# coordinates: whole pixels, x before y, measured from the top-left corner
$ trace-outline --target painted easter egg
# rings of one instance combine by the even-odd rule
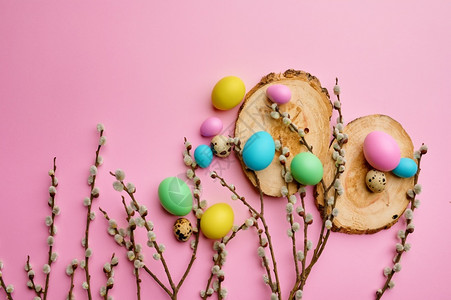
[[[399,163],[397,167],[391,171],[396,175],[396,176],[404,178],[409,178],[413,176],[417,173],[418,167],[415,161],[409,158],[401,158]]]
[[[168,177],[161,182],[158,189],[158,193],[160,202],[163,207],[170,213],[177,216],[184,216],[188,214],[192,209],[192,205],[193,201],[191,191],[187,184],[184,181],[177,177]]]
[[[245,87],[244,83],[240,78],[233,76],[227,76],[218,81],[214,87],[211,95],[213,106],[218,109],[223,110],[228,110],[236,106],[244,99],[245,91]]]
[[[266,93],[267,97],[272,101],[279,104],[284,104],[290,101],[291,97],[291,91],[289,87],[285,85],[281,84],[275,84],[267,88]]]
[[[201,135],[205,137],[209,137],[218,135],[222,130],[223,128],[223,123],[220,118],[214,117],[209,117],[201,124],[200,131]]]
[[[253,134],[246,142],[243,149],[242,155],[244,164],[250,169],[255,171],[259,171],[264,169],[270,165],[274,157],[275,151],[275,143],[272,137],[268,132],[264,131],[260,131]]]
[[[373,131],[368,134],[365,138],[363,147],[364,155],[368,163],[373,167],[381,171],[390,171],[396,168],[400,162],[401,154],[399,146],[394,138],[388,134],[384,132],[380,131]]]
[[[219,239],[224,237],[229,232],[233,225],[234,218],[234,214],[232,209],[229,204],[223,203],[217,203],[208,208],[202,215],[200,224],[201,230],[206,237],[212,239]]]
[[[295,180],[304,185],[315,185],[320,182],[323,176],[323,166],[321,162],[318,157],[313,154],[309,152],[303,152],[296,155],[293,159],[290,166],[292,176]]]
[[[213,157],[213,153],[210,147],[202,144],[197,147],[194,152],[194,157],[196,162],[201,168],[205,168],[209,166],[211,164]]]
[[[367,172],[366,179],[366,184],[369,189],[373,192],[378,193],[384,191],[387,183],[387,179],[386,178],[385,173],[377,170],[371,170]]]
[[[175,222],[173,228],[173,232],[177,240],[183,242],[187,241],[190,237],[192,233],[192,226],[189,220],[185,218],[178,218]]]
[[[220,135],[216,135],[211,141],[210,146],[212,150],[214,155],[224,158],[230,155],[232,148],[232,146],[230,142],[228,137]]]

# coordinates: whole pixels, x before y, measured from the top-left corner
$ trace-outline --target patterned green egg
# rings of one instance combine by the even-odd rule
[[[193,200],[190,188],[188,186],[184,181],[179,178],[175,177],[168,177],[161,182],[158,189],[158,193],[160,202],[163,207],[170,213],[177,216],[185,216],[192,210]]]

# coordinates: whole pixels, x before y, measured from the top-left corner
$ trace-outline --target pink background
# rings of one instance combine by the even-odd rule
[[[31,299],[33,294],[25,288],[26,278],[23,268],[27,254],[31,255],[39,283],[43,281],[41,269],[47,254],[45,216],[49,214],[47,204],[50,168],[53,156],[57,156],[59,185],[57,199],[62,211],[57,223],[56,250],[60,255],[52,270],[51,299],[63,299],[69,288],[69,279],[63,271],[71,259],[83,257],[81,242],[86,214],[81,200],[90,193],[86,181],[98,138],[95,128],[98,121],[105,124],[108,141],[103,153],[105,164],[100,168],[99,185],[102,194],[93,207],[101,206],[122,223],[124,217],[119,194],[112,189],[113,178],[106,171],[123,168],[129,180],[137,185],[137,198],[150,209],[159,241],[167,246],[166,256],[175,278],[179,278],[190,253],[188,245],[177,243],[170,231],[175,218],[162,211],[156,196],[157,186],[163,178],[183,173],[185,169],[181,157],[184,135],[196,145],[210,142],[198,134],[200,123],[213,114],[232,127],[238,108],[225,112],[214,111],[208,98],[216,81],[227,74],[241,77],[249,90],[265,74],[293,68],[312,72],[331,92],[336,75],[340,79],[345,120],[375,113],[387,114],[399,121],[411,136],[416,149],[424,142],[431,147],[422,167],[423,202],[415,217],[416,232],[411,236],[412,250],[403,257],[403,270],[395,276],[396,287],[383,299],[450,299],[451,295],[448,286],[451,280],[450,239],[449,233],[451,204],[445,188],[450,182],[446,178],[449,168],[449,126],[451,25],[449,1],[348,1],[218,1],[0,1],[0,168],[2,172],[0,218],[0,258],[5,262],[4,277],[7,282],[16,284],[15,299]],[[397,230],[405,226],[401,220],[393,229],[366,236],[332,235],[327,248],[311,275],[305,289],[305,299],[371,299],[383,282],[382,269],[391,263]],[[228,245],[229,254],[225,269],[229,299],[269,299],[268,289],[261,280],[263,270],[256,255],[257,239],[254,232],[246,231]],[[99,286],[106,282],[101,267],[115,251],[120,260],[111,294],[117,299],[135,298],[135,286],[131,265],[125,261],[124,253],[106,233],[106,223],[98,213],[91,230],[93,290],[97,299]],[[286,235],[285,200],[267,199],[267,212],[276,247],[285,297],[293,281],[289,240]],[[181,299],[197,299],[199,290],[204,288],[211,264],[211,242],[202,237],[198,258],[181,292]],[[207,171],[199,173],[205,179],[203,196],[209,203],[226,202],[233,204],[237,223],[248,217],[244,206],[230,201],[229,193],[207,178]],[[238,186],[238,191],[256,203],[256,195],[242,174],[235,158],[217,163],[223,175]],[[164,292],[147,275],[143,275],[143,293],[145,299],[166,299]],[[152,260],[152,249],[145,248],[146,261],[156,273],[163,275],[161,265]],[[84,299],[82,272],[76,272],[76,299]],[[319,215],[310,203],[315,219],[313,230],[318,231]]]

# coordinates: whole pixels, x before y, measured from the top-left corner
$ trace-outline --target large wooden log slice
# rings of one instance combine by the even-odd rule
[[[280,105],[280,111],[289,113],[294,123],[301,128],[308,128],[309,132],[306,136],[307,142],[313,146],[313,150],[323,163],[328,155],[328,149],[330,138],[330,120],[332,113],[332,107],[327,89],[323,88],[317,78],[303,71],[288,70],[281,74],[271,73],[263,77],[259,83],[248,92],[240,109],[235,126],[235,137],[239,137],[243,146],[252,134],[258,131],[264,130],[271,134],[275,140],[278,139],[282,141],[283,145],[289,147],[292,154],[288,159],[288,166],[295,154],[308,150],[299,143],[299,138],[297,134],[290,131],[288,127],[283,124],[281,120],[275,120],[270,117],[270,107],[272,103],[266,96],[266,89],[272,84],[283,84],[288,86],[293,94],[290,103]],[[281,196],[281,188],[285,183],[281,175],[281,167],[277,157],[281,154],[277,152],[270,166],[263,170],[256,172],[264,194],[277,197]],[[256,186],[255,178],[247,169],[241,160],[243,170],[254,186]],[[297,185],[292,182],[289,187],[289,192],[294,194]]]
[[[336,204],[340,214],[333,220],[333,230],[346,233],[357,234],[363,234],[374,233],[392,226],[404,212],[409,202],[406,196],[406,191],[413,186],[413,178],[399,178],[390,172],[386,172],[387,183],[384,191],[380,193],[372,193],[366,186],[365,179],[366,173],[373,168],[366,162],[363,152],[363,143],[367,134],[376,130],[383,131],[391,135],[397,142],[401,150],[401,156],[413,158],[413,144],[408,134],[398,122],[385,115],[371,115],[356,119],[348,124],[344,129],[344,133],[348,134],[348,143],[344,145],[346,162],[346,169],[341,177],[341,182],[344,188],[344,194],[338,197]],[[330,183],[334,177],[335,163],[330,157],[324,165],[324,179],[326,183]],[[316,198],[318,207],[321,211],[324,205],[323,192],[322,186],[317,185],[318,194]],[[333,147],[329,148],[329,158],[332,154]]]

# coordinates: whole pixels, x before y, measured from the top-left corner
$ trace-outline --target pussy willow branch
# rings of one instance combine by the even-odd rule
[[[219,178],[221,185],[225,187],[235,195],[252,213],[256,215],[256,220],[260,219],[264,228],[264,232],[267,238],[269,246],[273,267],[273,270],[275,278],[276,287],[275,292],[272,285],[271,290],[276,293],[279,299],[281,299],[281,293],[280,282],[277,269],[277,264],[273,248],[272,239],[270,234],[269,229],[264,216],[264,208],[263,193],[261,189],[260,182],[254,171],[252,173],[256,181],[257,188],[259,192],[260,204],[261,208],[261,212],[259,212],[254,208],[246,201],[245,197],[240,196],[236,191],[234,185],[233,187],[226,182],[224,178],[218,175],[214,170],[211,175],[212,178]]]
[[[194,244],[192,254],[189,262],[180,280],[177,285],[176,289],[178,291],[184,282],[188,275],[196,258],[198,248],[200,231],[200,217],[196,215],[196,212],[193,208],[193,214],[196,219],[196,228],[197,230],[193,232],[194,238]],[[189,167],[193,173],[193,178],[197,178],[197,180],[193,180],[194,186],[195,184],[195,189],[200,190],[201,186],[201,181],[196,175],[197,164],[195,167],[192,163]],[[185,147],[187,155],[191,156],[190,151],[192,148],[185,136],[184,140],[185,142]],[[200,208],[200,195],[196,193],[193,193],[197,203],[197,207]]]
[[[334,178],[329,186],[326,185],[323,179],[321,179],[320,183],[323,189],[323,194],[324,202],[322,214],[322,218],[323,220],[317,244],[312,257],[310,263],[306,268],[305,263],[307,251],[306,247],[307,243],[307,225],[304,221],[304,257],[302,262],[302,270],[301,274],[297,279],[295,284],[290,294],[289,300],[293,298],[297,290],[302,290],[313,266],[318,260],[324,249],[330,234],[331,229],[325,226],[327,220],[332,221],[333,217],[332,212],[335,206],[335,205],[338,194],[335,190],[333,203],[331,207],[327,204],[328,194],[329,190],[333,187],[340,176],[340,166],[345,164],[344,163],[340,164],[337,163]],[[313,153],[313,147],[309,145],[305,138],[305,134],[309,130],[300,130],[299,127],[291,122],[289,114],[280,112],[280,110],[277,104],[273,104],[271,107],[273,111],[277,112],[275,119],[282,115],[284,118],[284,123],[287,124],[291,131],[296,132],[300,137],[300,143],[306,147],[309,152]],[[337,94],[337,101],[332,105],[338,112],[339,116],[337,120],[340,124],[343,120],[341,109],[341,104],[338,90]],[[343,144],[347,142],[347,138],[342,138],[337,141],[340,148]],[[334,138],[337,135],[334,127]],[[338,87],[338,78],[336,81],[336,87]],[[289,119],[287,123],[285,123],[285,119]]]
[[[97,174],[92,175],[92,180],[90,184],[89,183],[90,189],[90,201],[88,206],[86,218],[85,233],[84,239],[85,261],[85,268],[84,266],[85,273],[85,277],[87,285],[87,289],[88,299],[92,300],[91,287],[90,281],[91,277],[89,270],[89,256],[85,255],[89,247],[89,231],[91,220],[91,215],[92,203],[94,198],[99,197],[92,193],[95,185]],[[95,155],[95,159],[94,164],[97,169],[99,165],[99,156],[100,150],[103,144],[100,140],[102,139],[104,131],[102,128],[99,133],[99,138],[100,138],[98,146]]]
[[[171,292],[158,278],[145,264],[143,267],[143,268],[157,283],[170,297],[172,297],[172,293]],[[106,211],[99,207],[99,209],[102,213],[105,219],[108,221],[112,220]],[[128,251],[127,247],[125,242],[121,242],[119,245],[123,247]],[[113,228],[115,235],[120,235],[120,233],[118,229],[117,228]]]
[[[143,269],[159,284],[172,299],[176,299],[178,292],[183,284],[189,273],[196,258],[199,240],[200,216],[197,216],[196,209],[193,209],[193,213],[196,218],[196,228],[194,231],[194,240],[193,249],[190,260],[181,278],[177,284],[173,281],[171,274],[164,257],[163,252],[155,238],[151,241],[150,241],[157,252],[161,261],[170,285],[172,292],[158,279],[156,275],[151,272],[144,264]],[[153,231],[146,220],[147,210],[143,211],[140,209],[140,205],[137,201],[134,194],[137,190],[130,190],[123,180],[118,179],[115,173],[110,172],[111,175],[116,177],[122,186],[124,191],[129,195],[133,205],[131,206],[140,216],[144,221],[147,232]],[[201,180],[196,176],[195,172],[198,166],[190,163],[189,167],[193,174],[192,178],[196,189],[199,191],[201,186]],[[185,139],[185,155],[190,156],[191,144]],[[200,205],[200,197],[199,193],[193,193],[196,201],[196,208],[199,209]]]
[[[387,289],[391,287],[389,285],[391,280],[396,272],[392,267],[390,272],[387,276],[385,283],[382,289],[376,292],[376,298],[377,300],[381,299]],[[401,239],[401,243],[403,250],[397,252],[393,262],[394,265],[400,262],[403,254],[406,250],[404,250],[406,243],[407,238],[410,233],[413,233],[413,230],[406,230],[404,235]],[[420,151],[419,157],[417,160],[418,164],[418,168],[414,178],[414,186],[417,185],[419,177],[421,170],[420,165],[422,157],[426,152]],[[414,203],[416,198],[417,193],[415,191],[413,197],[408,195],[409,200],[410,204],[410,208],[413,214],[416,207]],[[407,219],[406,224],[406,228],[410,225],[413,219]]]
[[[148,232],[153,231],[153,230],[148,224],[146,220],[147,210],[146,212],[141,214],[139,210],[140,206],[140,205],[137,201],[134,195],[135,191],[133,191],[129,190],[123,180],[119,180],[123,186],[124,187],[124,191],[128,194],[132,202],[135,210],[141,217],[144,221],[145,227]],[[159,245],[155,239],[154,241],[152,241],[153,246],[157,252],[160,256],[161,261],[167,277],[169,281],[172,291],[176,291],[177,288],[173,280],[168,267],[162,251]],[[115,176],[115,174],[111,172],[109,173],[113,176]],[[171,293],[173,296],[174,297],[174,293]]]
[[[37,297],[41,298],[42,296],[42,289],[38,287],[34,281],[34,272],[30,263],[30,257],[28,254],[27,259],[26,265],[25,268],[26,273],[27,271],[28,280],[29,278],[29,283],[27,283],[27,286],[34,291]],[[30,285],[28,284],[31,283]]]
[[[223,243],[226,245],[236,236],[239,231],[240,231],[247,226],[244,222],[236,231],[233,231],[231,235],[226,239],[221,239],[221,243]],[[224,264],[222,257],[221,259],[221,254],[223,250],[220,248],[218,248],[217,253],[217,258],[213,260],[213,265],[218,265],[221,269]],[[205,290],[207,292],[210,287],[213,279],[215,275],[211,272],[210,271],[210,276],[207,282]],[[204,294],[206,295],[200,297],[204,300],[213,295]],[[218,294],[218,299],[222,299],[222,295]],[[222,284],[220,283],[224,280],[223,278],[219,280],[219,284]],[[218,291],[220,290],[219,288]]]
[[[4,291],[5,291],[6,295],[7,298],[5,299],[12,300],[13,300],[13,298],[11,294],[8,290],[7,288],[8,288],[3,278],[2,269],[0,269],[0,284]]]
[[[108,300],[108,295],[109,291],[113,288],[114,283],[109,284],[109,279],[112,278],[113,278],[114,271],[114,267],[118,265],[116,256],[115,258],[115,253],[113,253],[109,263],[108,263],[109,268],[108,269],[105,265],[103,269],[103,270],[107,278],[107,282],[105,286],[105,291],[104,300]]]
[[[293,261],[295,268],[296,279],[300,277],[299,269],[299,265],[297,257],[296,238],[295,232],[294,231],[292,235],[291,233],[292,247],[292,251]],[[288,170],[286,166],[286,159],[290,154],[289,152],[284,154],[282,150],[280,155],[283,155],[284,160],[279,159],[283,172],[282,175],[283,180],[284,180],[287,191],[289,191],[289,182],[285,179],[285,175],[286,175]],[[293,211],[289,212],[287,212],[288,216],[288,221],[290,225],[291,230],[292,229],[294,224]],[[286,197],[288,206],[291,203],[289,193],[287,193]],[[281,149],[284,149],[281,141]]]
[[[264,227],[264,231],[266,236],[267,237],[269,246],[271,258],[273,266],[273,271],[275,278],[276,287],[276,291],[275,291],[277,295],[279,300],[283,299],[282,298],[280,283],[277,266],[277,262],[275,256],[274,249],[271,236],[269,230],[269,228],[266,222],[263,212],[264,202],[262,188],[261,190],[260,182],[255,172],[254,171],[252,172],[255,177],[256,182],[257,184],[257,188],[259,192],[259,196],[261,204],[261,208],[262,212],[258,216],[261,220]]]
[[[129,237],[131,245],[130,247],[133,253],[134,256],[137,260],[139,256],[139,252],[137,250],[137,249],[134,237],[134,232],[136,228],[135,224],[128,226],[129,233]],[[133,259],[134,268],[134,272],[136,280],[137,294],[137,299],[140,300],[141,298],[141,280],[139,274],[139,267],[138,267],[134,264],[135,260],[135,259]],[[130,223],[130,218],[131,220],[132,215],[127,208],[127,205],[126,205],[124,196],[122,196],[122,203],[124,207],[124,209],[127,215],[126,219],[128,224]]]
[[[50,193],[51,201],[49,204],[50,207],[52,212],[51,217],[52,223],[50,226],[50,236],[54,238],[55,232],[55,227],[54,223],[56,214],[55,209],[55,195],[54,193]],[[56,167],[56,157],[54,157],[53,162],[53,172],[50,173],[51,181],[51,185],[55,187],[58,185],[58,184],[55,177]],[[44,292],[43,299],[46,300],[49,286],[50,272],[46,274]],[[51,268],[51,266],[53,262],[52,258],[53,244],[52,242],[49,246],[47,263]]]
[[[73,296],[74,283],[75,269],[74,271],[70,276],[70,288],[68,293],[67,300],[72,300]]]

